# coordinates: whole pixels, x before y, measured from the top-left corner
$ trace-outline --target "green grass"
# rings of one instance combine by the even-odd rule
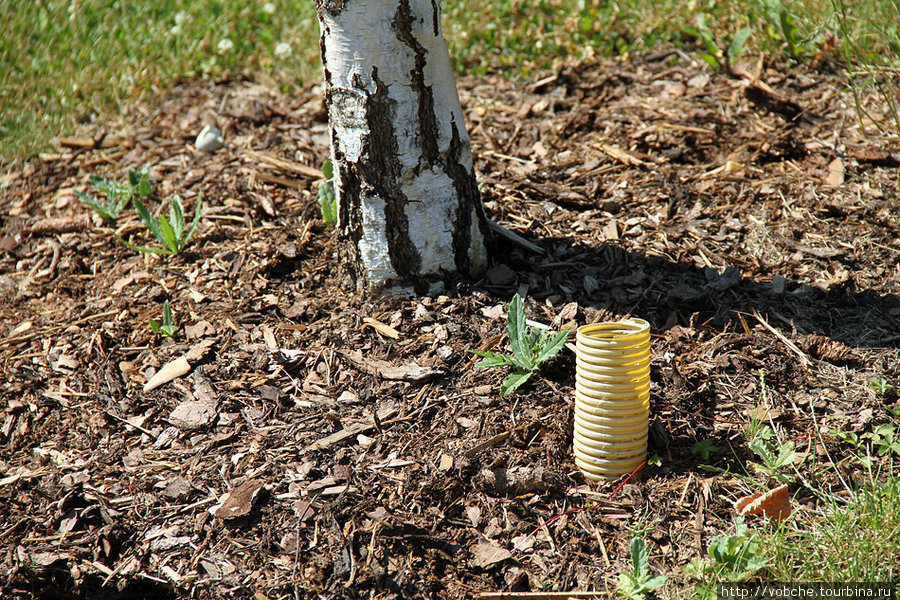
[[[781,581],[834,581],[885,582],[900,580],[900,477],[893,476],[884,482],[854,491],[849,501],[832,496],[827,499],[815,517],[799,519],[769,536],[766,545],[774,555],[768,567],[773,580]]]
[[[168,89],[180,81],[236,73],[254,76],[264,72],[286,92],[319,77],[318,28],[311,0],[0,0],[3,34],[0,38],[0,166],[51,148],[51,139],[71,132],[76,124],[119,113],[134,101]],[[698,48],[698,39],[688,31],[703,32],[720,48],[728,48],[738,33],[748,27],[747,51],[802,60],[813,54],[829,33],[841,33],[854,41],[853,56],[896,57],[900,49],[898,37],[897,0],[867,0],[852,3],[835,0],[738,0],[731,2],[703,0],[443,0],[444,28],[459,73],[485,74],[498,72],[510,77],[529,77],[539,70],[590,55],[633,55],[669,44],[692,50]],[[789,15],[790,36],[778,15]],[[847,14],[840,20],[834,11],[845,6]]]
[[[3,34],[0,38],[0,163],[48,149],[52,137],[70,132],[75,124],[125,109],[127,104],[186,79],[202,77],[218,78],[229,72],[270,74],[285,90],[318,75],[317,25],[312,2],[285,0],[250,2],[242,0],[208,0],[196,3],[190,0],[64,0],[0,0],[0,18],[3,22]],[[288,43],[292,51],[287,57],[278,43]]]

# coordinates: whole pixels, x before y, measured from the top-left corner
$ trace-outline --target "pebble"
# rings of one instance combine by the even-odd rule
[[[195,147],[199,150],[206,152],[214,152],[224,147],[224,138],[222,132],[214,125],[206,124],[197,136],[195,143]]]

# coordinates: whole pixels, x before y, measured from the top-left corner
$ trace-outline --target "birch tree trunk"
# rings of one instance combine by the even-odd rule
[[[441,33],[439,0],[316,0],[331,138],[342,262],[359,290],[369,292],[395,288],[422,293],[440,286],[450,272],[474,277],[486,267],[485,239],[487,228],[472,165],[471,145],[463,120],[446,44]]]

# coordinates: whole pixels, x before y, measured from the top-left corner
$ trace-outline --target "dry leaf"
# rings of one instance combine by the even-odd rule
[[[754,494],[738,499],[733,506],[739,515],[760,514],[768,518],[783,521],[790,515],[792,511],[788,489],[787,485],[782,485],[768,491]]]
[[[382,360],[363,357],[360,352],[342,352],[342,354],[357,366],[368,372],[389,380],[401,380],[416,383],[423,383],[443,373],[439,370],[429,367],[424,367],[412,362],[397,366]]]

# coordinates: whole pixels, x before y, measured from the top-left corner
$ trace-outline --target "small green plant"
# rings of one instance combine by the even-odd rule
[[[163,306],[163,319],[161,324],[152,318],[149,318],[149,325],[152,331],[172,338],[178,329],[174,322],[172,307],[167,299]]]
[[[872,444],[877,450],[878,456],[884,456],[888,454],[894,454],[900,457],[900,437],[895,426],[891,424],[883,424],[875,428],[871,435]]]
[[[761,459],[761,463],[750,463],[755,470],[765,473],[769,477],[785,483],[793,480],[793,476],[778,472],[783,469],[791,466],[797,458],[793,441],[781,441],[776,431],[767,426],[763,426],[749,443],[749,448]]]
[[[506,377],[501,384],[501,394],[508,395],[527,382],[532,375],[540,370],[542,364],[554,357],[563,348],[571,329],[567,328],[553,335],[547,331],[527,325],[522,298],[517,293],[507,306],[507,332],[513,355],[483,351],[472,351],[476,354],[486,358],[475,365],[481,368],[487,368],[509,366],[513,368],[513,372]]]
[[[699,53],[700,58],[712,68],[718,70],[729,71],[737,60],[744,54],[751,31],[749,27],[743,27],[734,35],[726,50],[721,49],[709,28],[705,17],[701,15],[697,20],[697,27],[685,27],[683,31],[688,35],[697,38],[702,44],[705,50]]]
[[[700,580],[695,589],[698,597],[704,600],[714,600],[717,596],[717,586],[719,582],[738,582],[747,579],[766,566],[768,561],[761,555],[761,545],[744,523],[742,518],[737,518],[735,525],[735,533],[731,535],[716,536],[710,542],[708,550],[709,557],[706,561],[698,558],[685,570],[691,575]]]
[[[700,454],[703,460],[708,460],[711,456],[719,451],[719,448],[713,444],[711,440],[705,439],[698,442],[696,442],[692,448],[692,453],[696,454]]]
[[[867,468],[871,468],[875,461],[873,454],[884,457],[900,456],[900,436],[895,425],[891,424],[883,424],[876,427],[872,432],[861,434],[850,432],[837,431],[833,432],[834,437],[843,441],[857,452],[856,460]]]
[[[650,576],[648,562],[648,554],[644,540],[639,537],[633,537],[630,544],[631,570],[620,573],[618,588],[623,595],[631,600],[642,600],[646,593],[661,587],[667,581],[664,575]]]
[[[894,392],[894,388],[886,379],[879,377],[874,377],[869,379],[868,386],[880,395],[886,397],[892,396]]]
[[[337,224],[337,209],[336,198],[333,183],[333,166],[331,161],[325,161],[322,166],[324,180],[318,186],[318,201],[323,220],[330,228]]]
[[[792,481],[794,476],[778,472],[784,468],[789,467],[795,462],[797,457],[793,440],[782,441],[779,431],[768,425],[761,419],[751,417],[745,433],[749,448],[761,459],[761,463],[750,462],[750,466],[759,472],[765,473],[769,478],[785,483]],[[764,370],[760,369],[760,406],[768,410],[769,402]]]
[[[117,235],[117,239],[130,248],[139,252],[174,255],[180,253],[188,243],[199,223],[202,211],[202,197],[198,195],[193,218],[190,228],[186,232],[184,218],[183,207],[180,197],[176,195],[172,199],[169,218],[161,216],[157,220],[137,197],[133,198],[133,203],[140,219],[153,235],[164,247],[163,249],[137,246],[131,244]]]
[[[86,193],[75,190],[75,195],[85,204],[91,207],[107,224],[114,225],[119,215],[135,197],[146,197],[152,193],[152,185],[149,178],[149,165],[144,165],[140,170],[130,169],[128,173],[128,184],[124,185],[107,179],[95,174],[90,175],[90,185],[97,191],[103,194],[106,198],[103,203]]]

